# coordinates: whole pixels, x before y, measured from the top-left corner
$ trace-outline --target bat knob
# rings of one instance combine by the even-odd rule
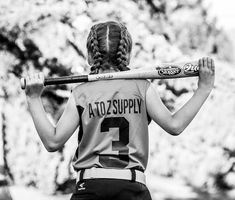
[[[25,78],[21,78],[20,81],[21,89],[23,89],[23,91],[26,87],[26,79]]]

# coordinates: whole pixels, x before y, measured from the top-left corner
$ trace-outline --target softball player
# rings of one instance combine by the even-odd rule
[[[56,126],[52,125],[47,117],[40,99],[43,88],[43,82],[44,78],[42,74],[37,74],[31,75],[26,78],[27,83],[26,92],[27,100],[34,123],[38,133],[44,145],[48,151],[55,151],[61,148],[79,126],[78,142],[78,146],[73,159],[73,166],[77,173],[77,181],[76,188],[71,198],[72,200],[85,199],[83,200],[100,199],[127,200],[150,200],[151,196],[145,184],[145,177],[144,173],[148,159],[148,125],[151,119],[172,135],[178,135],[185,129],[195,116],[213,88],[214,80],[214,63],[212,59],[208,58],[203,58],[199,60],[199,76],[198,87],[191,99],[180,109],[174,114],[167,109],[162,102],[153,84],[145,80],[113,80],[83,83],[74,88],[63,113]],[[132,47],[132,39],[127,29],[123,24],[111,21],[97,24],[92,27],[87,40],[88,61],[91,66],[91,74],[104,73],[129,70],[128,66]]]

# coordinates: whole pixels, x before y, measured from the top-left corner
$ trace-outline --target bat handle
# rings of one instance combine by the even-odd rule
[[[75,83],[84,82],[88,82],[88,75],[78,75],[76,76],[67,76],[61,77],[49,78],[45,78],[44,81],[44,86],[53,85],[64,84]],[[21,78],[20,80],[21,88],[24,90],[26,87],[27,83],[25,78]]]
[[[20,80],[21,89],[23,89],[23,91],[26,87],[26,79],[22,77]]]
[[[27,78],[22,77],[20,80],[21,89],[24,90],[25,90],[27,84],[26,79]],[[45,81],[47,80],[44,80],[44,84],[45,86]]]
[[[23,89],[25,89],[27,84],[26,79],[27,78],[22,77],[20,80],[21,89],[25,90]]]

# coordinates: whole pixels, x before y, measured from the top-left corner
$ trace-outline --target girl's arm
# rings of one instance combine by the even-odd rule
[[[189,100],[183,107],[173,114],[167,109],[161,100],[158,93],[152,84],[147,90],[146,99],[147,111],[151,118],[164,129],[164,130],[173,135],[179,135],[189,124],[193,119],[198,112],[205,101],[209,95],[213,87],[214,83],[214,76],[215,72],[214,68],[214,61],[209,58],[204,58],[199,60],[199,76],[198,87],[193,96]]]
[[[29,109],[36,129],[40,138],[42,141],[46,149],[50,152],[56,151],[63,146],[65,142],[69,139],[76,129],[79,123],[79,117],[74,99],[71,94],[71,96],[68,101],[64,111],[57,124],[55,125],[50,122],[43,107],[40,96],[44,87],[43,84],[44,77],[42,73],[38,74],[35,74],[26,78],[27,86],[25,90]]]

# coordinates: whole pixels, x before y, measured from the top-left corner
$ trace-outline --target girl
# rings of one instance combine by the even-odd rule
[[[145,177],[144,172],[146,168],[148,157],[148,125],[150,118],[154,121],[166,131],[172,135],[179,135],[188,125],[192,121],[213,88],[214,80],[214,63],[212,59],[208,58],[203,58],[199,60],[199,76],[198,87],[191,99],[180,109],[173,114],[163,104],[154,86],[146,80],[119,80],[90,82],[78,85],[73,90],[66,107],[61,117],[56,126],[52,125],[47,117],[40,99],[40,96],[43,90],[43,82],[44,78],[41,73],[32,75],[26,78],[27,84],[26,93],[28,105],[37,131],[46,149],[50,152],[56,151],[61,148],[79,126],[78,142],[78,146],[73,159],[73,166],[77,174],[77,185],[71,199],[84,199],[88,200],[93,199],[134,200],[150,200],[151,196],[145,184]],[[91,74],[104,73],[129,70],[128,66],[132,47],[132,39],[127,29],[123,24],[111,21],[97,24],[91,28],[87,41],[88,62],[91,66]]]

